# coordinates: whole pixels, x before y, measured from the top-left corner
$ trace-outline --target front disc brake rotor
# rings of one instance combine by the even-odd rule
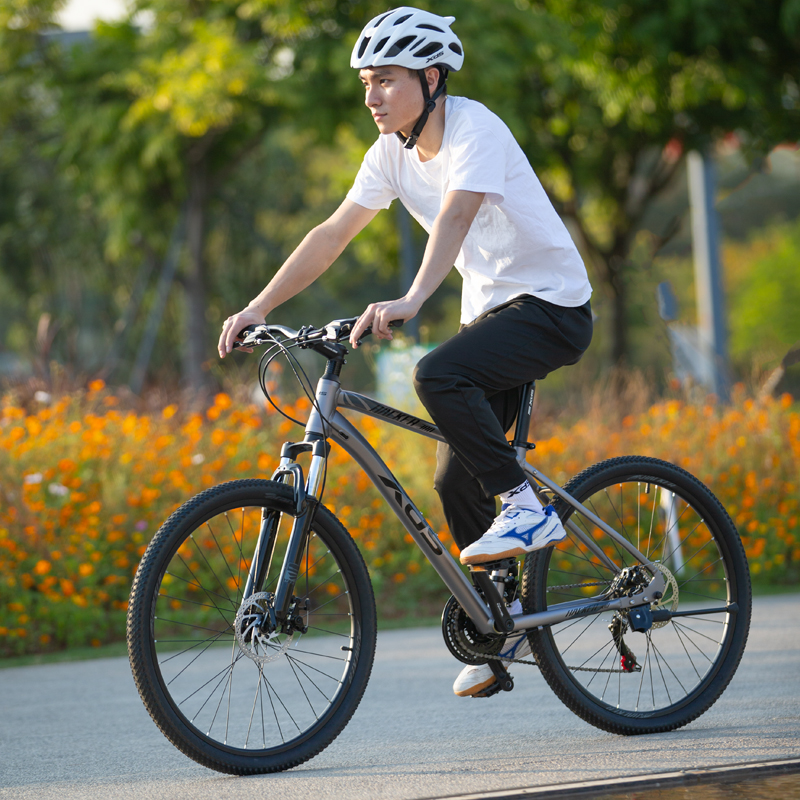
[[[294,632],[287,635],[278,630],[269,631],[273,597],[271,593],[262,592],[251,595],[242,603],[235,617],[234,627],[236,639],[240,649],[245,655],[257,663],[264,664],[274,661],[284,654],[294,638]]]

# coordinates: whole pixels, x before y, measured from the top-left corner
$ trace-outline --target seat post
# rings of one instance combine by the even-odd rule
[[[518,455],[523,455],[529,449],[528,442],[528,438],[533,402],[535,391],[535,380],[520,387],[519,409],[518,411],[514,437],[511,443],[513,447],[517,450]]]

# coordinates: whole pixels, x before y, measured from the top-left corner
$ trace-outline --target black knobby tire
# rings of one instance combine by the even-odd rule
[[[720,696],[736,672],[748,637],[751,608],[750,577],[744,550],[733,522],[712,492],[686,471],[670,463],[651,458],[633,456],[606,460],[578,474],[563,488],[632,543],[668,577],[666,595],[650,608],[693,613],[663,621],[643,634],[619,627],[630,620],[625,612],[608,612],[578,617],[530,632],[529,638],[534,655],[548,684],[571,710],[597,728],[624,735],[664,732],[687,724],[706,711]],[[617,574],[568,529],[567,539],[555,547],[529,554],[525,559],[521,595],[525,613],[536,613],[560,602],[601,596]],[[555,507],[563,521],[571,520],[619,566],[635,566],[637,561],[582,515],[560,500]],[[726,609],[736,603],[738,610],[699,615],[701,609]],[[622,658],[631,650],[641,671],[629,671],[632,663]],[[624,635],[615,638],[609,626]]]
[[[142,558],[131,590],[127,626],[129,656],[134,679],[144,704],[163,734],[181,751],[203,765],[225,773],[248,774],[282,771],[308,760],[332,742],[352,717],[364,693],[373,663],[376,637],[376,616],[373,592],[364,560],[346,529],[326,507],[318,505],[293,594],[309,602],[298,604],[308,633],[276,634],[262,645],[235,636],[235,621],[264,509],[279,520],[274,557],[260,592],[274,592],[292,520],[293,495],[289,487],[267,480],[240,480],[209,488],[180,507],[159,529]]]

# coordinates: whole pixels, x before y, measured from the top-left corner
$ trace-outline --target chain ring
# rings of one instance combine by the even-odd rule
[[[442,617],[442,630],[446,645],[452,654],[459,660],[466,664],[473,665],[479,665],[484,664],[493,659],[499,659],[498,654],[501,650],[506,640],[506,636],[484,636],[475,629],[474,624],[455,598],[451,596],[447,602]]]
[[[280,658],[290,646],[294,637],[294,631],[289,635],[276,631],[267,634],[261,630],[260,623],[267,619],[273,602],[273,594],[265,592],[260,592],[249,596],[241,605],[235,617],[234,630],[237,643],[242,653],[260,665],[267,664]]]

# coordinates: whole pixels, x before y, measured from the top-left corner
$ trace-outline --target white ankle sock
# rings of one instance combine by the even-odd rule
[[[543,512],[543,508],[528,481],[526,481],[518,487],[499,494],[502,504],[512,503],[517,506],[535,511]]]

